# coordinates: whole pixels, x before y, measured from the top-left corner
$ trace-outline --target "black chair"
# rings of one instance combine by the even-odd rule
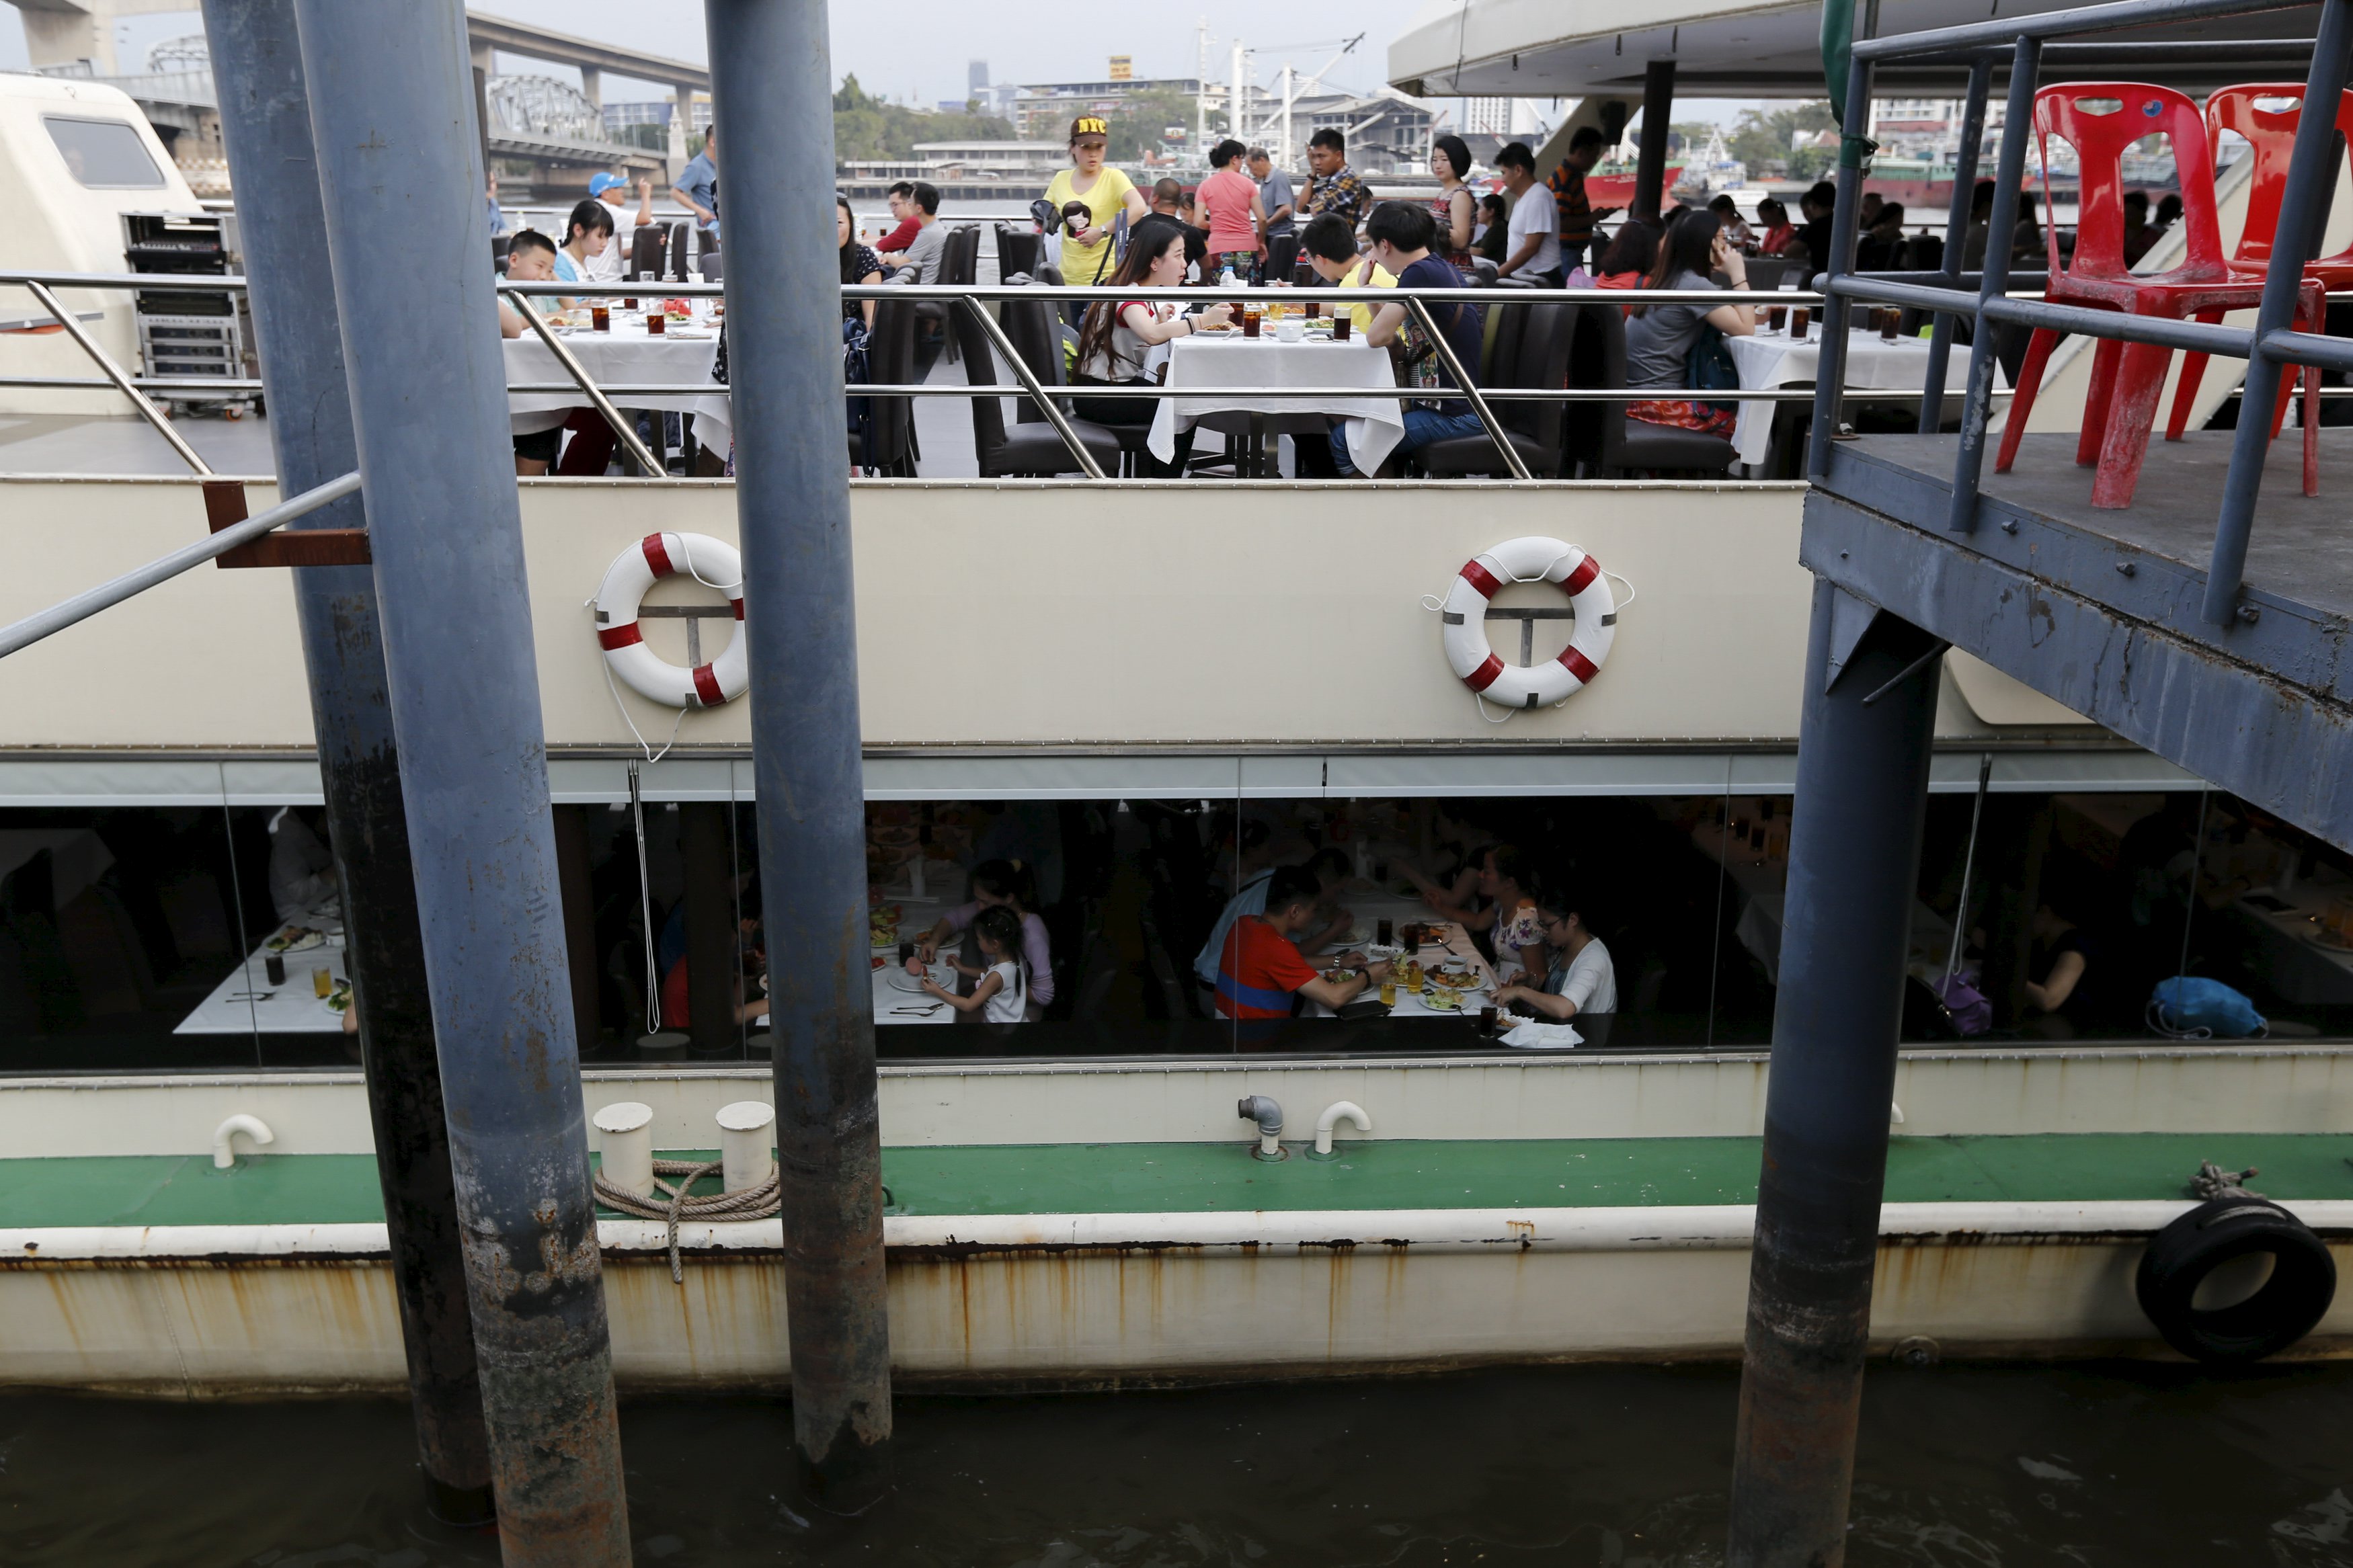
[[[1008,431],[999,397],[991,394],[970,398],[975,447],[980,477],[1047,476],[1082,471],[1081,464],[1049,423],[1021,424]],[[958,309],[949,323],[954,340],[960,344],[967,384],[976,388],[997,386],[989,336],[969,310]],[[1079,438],[1106,475],[1116,470],[1120,462],[1119,443],[1110,430],[1089,422],[1071,421]]]
[[[1720,477],[1737,458],[1731,443],[1723,437],[1627,419],[1622,402],[1570,404],[1567,445],[1569,457],[1611,477],[1631,469],[1701,472]],[[1574,332],[1569,361],[1569,384],[1575,387],[1621,390],[1628,388],[1623,308],[1614,301],[1577,305],[1582,318]]]
[[[715,247],[706,247],[696,258],[696,266],[703,282],[717,282],[723,279],[723,258],[721,250]]]
[[[871,448],[854,427],[849,433],[849,455],[853,467],[870,468],[886,476],[914,477],[912,397],[871,397]],[[877,302],[869,341],[869,373],[872,382],[882,384],[911,384],[914,380],[915,300],[886,300]]]
[[[971,285],[976,279],[980,231],[976,225],[953,229],[943,242],[938,277],[923,280],[928,283]],[[939,340],[951,363],[958,358],[961,331],[950,324],[959,308],[945,300],[923,300],[917,304],[917,321],[939,325]]]
[[[666,280],[682,281],[686,280],[690,245],[690,223],[679,222],[669,226],[666,267],[659,275]]]
[[[1300,252],[1300,242],[1297,234],[1271,237],[1266,240],[1267,251],[1262,275],[1270,281],[1289,279],[1294,273]]]
[[[500,235],[492,237],[491,244],[494,269],[502,274],[505,270],[512,244],[512,236]]]
[[[1748,287],[1752,290],[1772,291],[1780,289],[1788,275],[1802,267],[1803,261],[1784,257],[1760,257],[1746,259],[1745,269]]]
[[[1032,230],[1000,222],[994,226],[999,279],[1007,280],[1018,274],[1034,274],[1040,258],[1043,237]]]
[[[631,279],[642,275],[657,279],[661,278],[667,251],[668,229],[660,225],[647,225],[637,227],[632,237],[628,268]]]
[[[1566,300],[1549,299],[1537,304],[1513,307],[1508,313],[1525,318],[1516,332],[1507,327],[1498,333],[1498,354],[1507,341],[1513,347],[1506,371],[1482,382],[1484,387],[1553,390],[1566,385],[1579,306]],[[1489,404],[1522,460],[1535,478],[1557,478],[1564,460],[1565,405],[1561,403],[1498,399]],[[1412,454],[1413,460],[1430,477],[1509,476],[1492,437],[1484,432],[1430,443]]]

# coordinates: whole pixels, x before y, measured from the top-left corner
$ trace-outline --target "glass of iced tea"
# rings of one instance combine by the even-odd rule
[[[1353,325],[1352,309],[1345,305],[1336,305],[1333,320],[1333,341],[1344,342],[1350,341]]]
[[[1767,311],[1767,328],[1769,332],[1779,333],[1786,329],[1788,315],[1788,308],[1780,305],[1768,306]]]
[[[1879,324],[1881,340],[1886,343],[1894,343],[1899,334],[1901,324],[1901,312],[1896,307],[1889,306],[1882,309]]]
[[[1255,339],[1260,336],[1262,318],[1262,308],[1255,303],[1244,305],[1241,315],[1241,330],[1244,339]]]
[[[654,335],[666,335],[667,312],[659,306],[646,313],[646,329],[649,333]]]
[[[594,331],[603,332],[610,331],[610,311],[608,304],[603,301],[597,301],[591,306],[591,324]]]
[[[1311,321],[1317,320],[1321,312],[1321,302],[1314,300],[1304,301],[1305,318]]]
[[[1810,317],[1810,308],[1802,306],[1792,307],[1790,333],[1793,340],[1802,342],[1808,340]]]

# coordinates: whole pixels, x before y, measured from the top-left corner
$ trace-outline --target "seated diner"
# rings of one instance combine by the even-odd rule
[[[1707,360],[1713,358],[1722,374],[1714,384],[1726,387],[1738,383],[1721,347],[1721,336],[1752,336],[1757,330],[1757,310],[1747,303],[1709,306],[1700,302],[1647,302],[1630,307],[1625,333],[1628,388],[1690,393],[1709,379]],[[1746,263],[1740,252],[1726,240],[1715,214],[1703,210],[1683,213],[1662,237],[1660,253],[1645,285],[1651,289],[1697,291],[1715,290],[1711,273],[1723,270],[1735,290],[1746,288]],[[1729,437],[1736,423],[1737,405],[1683,395],[1642,400],[1628,405],[1627,418]]]
[[[1608,1026],[1619,1005],[1614,967],[1609,949],[1588,926],[1582,905],[1551,884],[1539,880],[1531,898],[1543,943],[1542,981],[1504,984],[1495,992],[1497,1006],[1534,1014],[1541,1022],[1575,1022],[1589,1046],[1606,1043]],[[1540,973],[1532,965],[1527,974]]]
[[[1139,296],[1144,289],[1181,286],[1187,268],[1187,238],[1183,226],[1155,216],[1137,224],[1110,286],[1124,292],[1113,300],[1089,305],[1079,332],[1073,385],[1082,389],[1071,404],[1080,418],[1108,426],[1149,426],[1157,409],[1154,398],[1087,397],[1082,389],[1089,385],[1144,386],[1156,384],[1145,368],[1152,349],[1201,330],[1223,327],[1232,315],[1231,305],[1211,304],[1197,317],[1185,317],[1178,303],[1157,304]],[[1146,477],[1182,477],[1190,454],[1191,431],[1177,432],[1174,458],[1165,464],[1141,447],[1135,452],[1140,472]]]
[[[1366,226],[1368,261],[1395,277],[1398,289],[1462,289],[1461,274],[1430,250],[1436,225],[1429,210],[1399,202],[1384,202],[1376,206]],[[1435,390],[1457,386],[1454,375],[1403,303],[1381,306],[1363,337],[1375,347],[1401,346],[1406,384]],[[1394,450],[1401,456],[1436,441],[1483,433],[1484,427],[1466,399],[1430,397],[1409,401],[1404,411],[1404,435]],[[1481,356],[1482,327],[1479,311],[1468,304],[1444,300],[1430,302],[1430,313],[1467,376],[1475,377]],[[1335,426],[1329,437],[1333,462],[1343,477],[1357,473],[1347,453],[1345,427]]]
[[[1313,922],[1322,887],[1315,876],[1303,868],[1279,868],[1268,881],[1264,913],[1239,917],[1229,931],[1220,955],[1215,1005],[1219,1016],[1242,1023],[1279,1021],[1292,1016],[1303,997],[1337,1012],[1387,975],[1387,963],[1368,963],[1361,953],[1344,953],[1331,960],[1335,973],[1345,972],[1347,979],[1329,979],[1303,956],[1294,939]]]

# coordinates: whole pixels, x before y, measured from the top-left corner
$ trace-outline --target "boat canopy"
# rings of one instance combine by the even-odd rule
[[[1819,1],[1730,4],[1724,0],[1653,0],[1639,8],[1642,26],[1628,27],[1629,7],[1610,0],[1436,0],[1390,45],[1388,75],[1392,86],[1416,96],[1640,97],[1651,62],[1675,62],[1675,91],[1681,96],[1823,97],[1825,89],[1819,37],[1821,12]],[[2239,55],[2165,62],[2163,79],[2186,89],[2259,78],[2271,69],[2302,79],[2310,51],[2292,43],[2310,37],[2311,12],[2289,10],[2108,34],[2116,41],[2284,40],[2277,59],[2253,62]],[[1881,35],[1983,22],[1986,0],[1883,0],[1878,19]],[[1878,79],[1884,91],[1957,96],[1966,88],[1966,64],[1909,61],[1882,69]],[[2004,14],[2015,16],[2063,9],[2067,0],[2007,0]],[[2106,74],[2115,68],[2086,50],[2063,68],[2088,76]],[[2043,75],[2055,80],[2060,61],[2050,60]]]

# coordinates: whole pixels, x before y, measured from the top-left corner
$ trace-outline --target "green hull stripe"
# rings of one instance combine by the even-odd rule
[[[1760,1151],[1757,1139],[1641,1139],[1638,1140],[1343,1142],[1340,1159],[1318,1163],[1296,1147],[1290,1160],[1270,1164],[1250,1159],[1245,1143],[900,1147],[882,1153],[894,1214],[946,1215],[1658,1206],[1753,1203]],[[1995,1201],[2073,1202],[2181,1198],[2200,1160],[2262,1168],[2254,1187],[2283,1199],[2353,1199],[2353,1136],[2198,1133],[1897,1138],[1891,1142],[1886,1197],[1890,1203]],[[205,1155],[0,1160],[0,1227],[322,1224],[381,1221],[382,1210],[372,1155],[266,1155],[220,1173]]]

